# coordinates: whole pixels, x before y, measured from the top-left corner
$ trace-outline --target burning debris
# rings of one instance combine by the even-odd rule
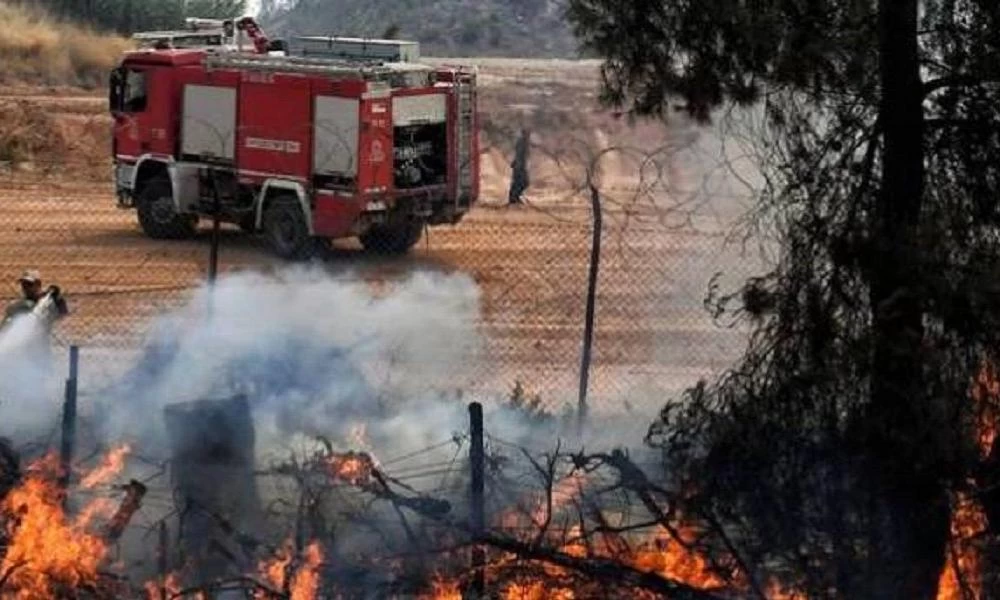
[[[364,488],[371,488],[375,475],[375,462],[368,453],[349,451],[347,453],[339,454],[331,453],[326,459],[330,474],[336,479],[341,480],[351,485]]]
[[[75,516],[68,515],[64,508],[67,493],[58,486],[60,471],[57,457],[50,455],[30,465],[19,483],[4,495],[0,504],[0,523],[3,527],[3,544],[0,548],[0,596],[21,600],[43,600],[78,597],[83,589],[89,591],[91,597],[113,597],[108,581],[100,570],[109,554],[109,541],[95,531],[95,522],[111,517],[113,503],[102,497],[87,503]]]
[[[123,470],[126,458],[131,451],[131,446],[126,443],[113,449],[104,456],[102,463],[84,476],[80,482],[80,486],[85,489],[92,489],[98,486],[106,484],[117,476]]]
[[[115,547],[149,490],[135,478],[123,486],[113,484],[125,470],[129,447],[112,448],[93,468],[73,479],[82,492],[125,493],[117,505],[108,497],[94,499],[75,508],[59,485],[58,459],[49,456],[30,464],[4,496],[0,508],[4,542],[0,547],[0,596],[21,600],[54,600],[58,598],[136,598],[211,597],[222,590],[241,591],[256,599],[312,600],[338,594],[348,599],[361,590],[383,597],[440,600],[463,597],[474,584],[476,569],[469,564],[468,550],[481,544],[486,550],[482,571],[489,592],[501,600],[668,597],[716,600],[754,595],[754,585],[767,600],[808,600],[805,596],[772,580],[762,585],[750,582],[745,571],[719,560],[718,548],[706,546],[709,537],[690,519],[669,507],[670,494],[646,476],[626,453],[552,453],[538,457],[521,450],[540,485],[525,487],[525,478],[509,472],[515,461],[495,459],[488,478],[493,486],[492,526],[480,536],[473,535],[463,515],[465,500],[415,491],[366,450],[335,451],[329,441],[321,440],[319,448],[304,461],[279,465],[273,473],[294,477],[302,486],[295,533],[271,549],[265,540],[267,527],[252,533],[262,536],[247,550],[255,557],[245,568],[190,581],[190,564],[172,571],[164,561],[162,573],[134,588],[124,567],[114,560]],[[406,546],[419,552],[401,555],[389,544],[385,553],[345,553],[345,544],[306,522],[322,509],[317,490],[324,485],[344,486],[389,505],[406,533]],[[970,545],[983,528],[983,515],[967,498],[956,505],[953,535],[956,541],[948,569],[942,575],[940,600],[963,599],[962,589],[978,590],[976,555]],[[390,581],[374,588],[357,577],[361,573],[387,572]],[[237,538],[241,532],[228,522],[219,535]],[[361,527],[364,518],[356,515],[343,523],[345,527]],[[515,476],[522,484],[513,487],[505,477]],[[230,512],[209,516],[223,521]],[[228,559],[243,565],[236,553]]]
[[[945,568],[940,577],[937,600],[964,600],[970,596],[977,599],[982,597],[982,552],[977,540],[986,530],[986,517],[980,504],[966,495],[958,495],[952,508],[951,536]]]
[[[627,452],[541,452],[520,447],[539,435],[538,423],[516,424],[513,444],[489,438],[479,466],[486,482],[482,508],[486,529],[475,529],[470,491],[474,459],[463,451],[471,432],[429,443],[462,407],[420,398],[413,404],[432,412],[420,419],[434,424],[413,435],[416,410],[373,401],[353,366],[343,364],[343,338],[335,345],[299,343],[317,325],[309,320],[288,336],[284,326],[252,332],[238,351],[213,345],[217,325],[189,338],[181,335],[148,381],[158,410],[169,398],[198,397],[221,372],[247,371],[262,379],[250,394],[166,405],[163,450],[171,455],[160,473],[145,478],[129,470],[137,442],[113,447],[92,468],[75,472],[63,489],[57,461],[49,457],[23,466],[11,446],[0,443],[0,597],[18,600],[213,597],[226,589],[256,599],[312,600],[325,597],[460,598],[481,588],[500,599],[655,598],[809,600],[793,583],[762,577],[725,543],[730,533]],[[974,489],[955,501],[949,562],[941,577],[939,600],[956,600],[980,593],[983,556],[979,541],[988,517]],[[265,445],[272,457],[275,437],[288,436],[311,445],[282,464],[259,469],[262,431],[270,437]],[[153,561],[125,552],[132,530],[148,547],[159,532]],[[993,454],[995,432],[984,425],[995,421],[989,414],[975,433],[984,458]],[[409,436],[389,450],[403,458],[379,460],[394,436]],[[1000,390],[991,374],[980,383],[991,399]],[[280,393],[287,379],[304,379],[292,392]],[[225,325],[226,335],[243,335],[233,322]],[[386,322],[406,307],[385,308]],[[295,306],[295,315],[318,312]],[[244,288],[228,290],[245,299]],[[350,395],[335,389],[344,381]],[[181,378],[191,387],[173,385]],[[323,365],[334,362],[333,375]]]
[[[289,540],[284,544],[275,557],[260,564],[259,571],[262,578],[273,590],[292,600],[315,600],[319,585],[319,570],[323,562],[323,552],[319,542],[311,542],[300,554],[295,552],[293,543]],[[273,593],[257,591],[254,600],[267,600]]]
[[[319,457],[320,464],[324,464],[328,473],[335,479],[356,487],[369,493],[378,498],[391,502],[394,506],[408,508],[414,512],[433,519],[442,519],[452,510],[448,501],[422,496],[406,495],[393,490],[391,484],[396,484],[412,492],[413,490],[388,476],[378,469],[375,459],[369,454],[365,452],[348,451],[344,453],[333,452],[328,447],[325,453]]]

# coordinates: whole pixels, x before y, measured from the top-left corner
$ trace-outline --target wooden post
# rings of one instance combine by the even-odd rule
[[[470,526],[474,543],[472,551],[471,564],[473,571],[472,593],[475,599],[485,599],[485,552],[481,542],[485,529],[485,512],[484,479],[485,462],[483,416],[482,404],[474,402],[469,405],[470,423],[470,456],[471,476],[470,505]]]
[[[67,489],[71,473],[75,442],[77,407],[77,390],[79,347],[74,345],[69,347],[69,376],[65,383],[65,391],[61,431],[60,464],[60,485],[63,490]]]
[[[598,278],[601,247],[602,227],[602,212],[599,192],[591,182],[590,186],[593,223],[593,235],[590,260],[585,320],[580,373],[577,422],[577,435],[582,438],[587,416],[588,405],[587,400],[589,381],[589,374],[592,358],[592,349],[596,301],[596,291]]]

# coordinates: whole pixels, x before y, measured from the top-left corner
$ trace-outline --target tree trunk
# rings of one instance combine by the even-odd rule
[[[869,273],[873,336],[870,409],[864,427],[866,433],[862,447],[872,502],[870,582],[862,597],[879,598],[935,599],[939,573],[944,564],[949,527],[949,508],[941,476],[942,446],[934,422],[933,400],[927,392],[922,371],[923,310],[919,297],[919,224],[923,194],[924,172],[923,134],[924,120],[917,37],[918,0],[881,0],[879,7],[879,62],[881,93],[879,114],[883,135],[883,173],[871,230],[877,251],[875,264]]]

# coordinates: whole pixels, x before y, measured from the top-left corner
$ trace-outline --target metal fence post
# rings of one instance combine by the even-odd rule
[[[477,402],[469,403],[470,427],[470,450],[469,454],[471,473],[470,500],[470,525],[472,532],[474,544],[472,548],[471,567],[473,571],[472,594],[477,600],[485,598],[485,552],[481,543],[485,528],[484,468],[485,463],[483,415],[483,409],[481,404]]]
[[[78,346],[72,345],[69,349],[69,376],[65,383],[65,390],[61,430],[60,465],[60,485],[63,490],[67,489],[71,473],[75,441],[77,406],[77,389],[79,350]]]
[[[582,437],[586,421],[588,406],[587,400],[590,368],[591,364],[596,302],[596,295],[601,248],[602,226],[602,211],[598,189],[592,183],[588,183],[590,189],[593,223],[593,235],[591,248],[585,320],[581,362],[577,416],[577,435]]]
[[[210,248],[207,278],[208,283],[207,314],[208,320],[212,319],[214,311],[214,295],[218,269],[220,234],[221,196],[215,171],[208,171],[211,179],[213,201],[212,216],[212,227],[210,239]]]
[[[212,221],[212,229],[210,241],[210,250],[208,270],[208,283],[213,286],[216,280],[218,271],[219,240],[220,230],[221,196],[218,186],[218,183],[214,172],[210,172],[212,184],[213,198]]]

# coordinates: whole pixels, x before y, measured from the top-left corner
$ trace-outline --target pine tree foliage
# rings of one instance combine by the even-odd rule
[[[678,118],[675,108],[700,121],[731,122],[736,113],[767,179],[753,222],[776,232],[782,255],[774,271],[713,304],[720,314],[736,314],[752,321],[754,336],[745,357],[714,384],[703,383],[664,407],[647,440],[664,451],[668,473],[687,500],[680,512],[702,517],[705,551],[731,559],[761,588],[776,579],[815,598],[935,598],[949,539],[950,503],[961,494],[981,502],[989,518],[982,596],[999,598],[1000,455],[982,434],[999,428],[996,392],[974,382],[994,381],[1000,341],[1000,4],[992,0],[747,0],[665,1],[569,0],[569,17],[586,48],[604,57],[602,98],[636,117]]]

